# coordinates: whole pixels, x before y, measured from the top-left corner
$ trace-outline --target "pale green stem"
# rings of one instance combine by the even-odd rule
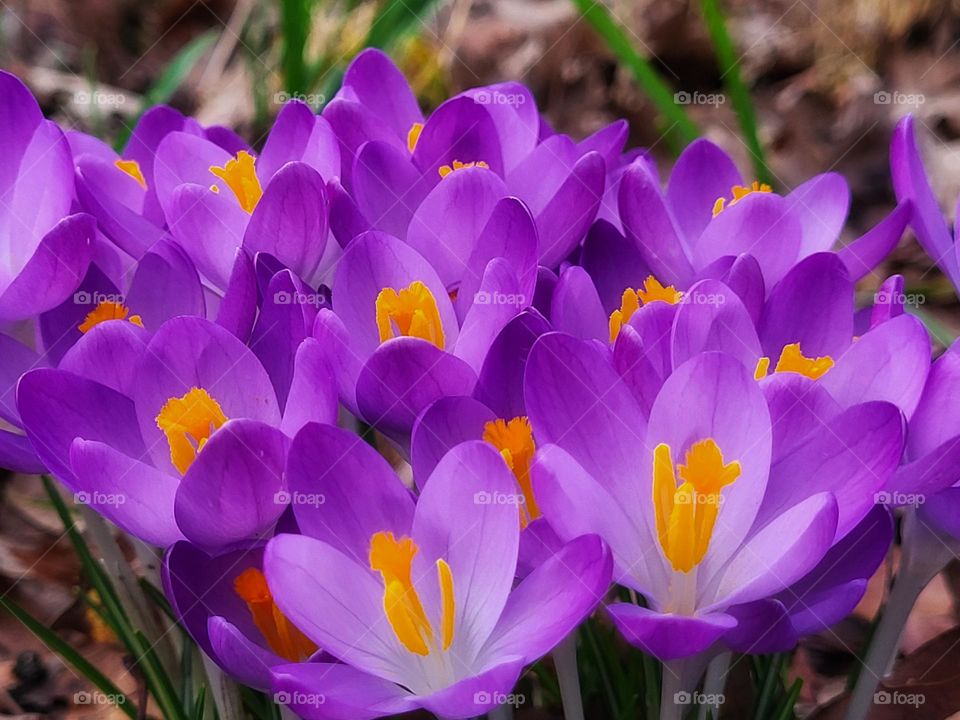
[[[943,535],[922,522],[913,509],[905,514],[901,565],[893,583],[851,697],[846,716],[847,720],[863,720],[871,709],[878,684],[891,667],[896,656],[904,626],[921,591],[946,565],[960,547],[957,540]]]
[[[224,672],[205,654],[201,653],[205,670],[209,683],[209,689],[221,720],[228,718],[244,718],[243,708],[238,685],[226,676]]]
[[[584,716],[578,670],[577,655],[577,636],[575,630],[553,651],[553,657],[559,684],[565,720],[584,720]]]
[[[512,720],[513,716],[513,706],[505,704],[495,708],[488,713],[488,720]]]
[[[660,720],[680,720],[685,712],[691,708],[689,704],[683,703],[683,693],[688,692],[685,681],[685,660],[678,660],[663,662],[660,710]]]
[[[708,698],[718,698],[723,694],[727,679],[732,653],[728,651],[719,654],[711,660],[707,668],[703,686],[703,697]],[[704,703],[698,706],[698,720],[706,720],[708,710],[712,710],[714,719],[719,716],[719,703],[713,705]]]

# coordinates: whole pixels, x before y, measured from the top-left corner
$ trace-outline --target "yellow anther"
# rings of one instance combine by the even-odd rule
[[[609,319],[610,342],[614,342],[618,336],[623,325],[629,322],[634,313],[639,309],[641,302],[645,305],[659,301],[675,304],[679,302],[683,294],[673,286],[663,286],[653,275],[649,275],[646,279],[643,287],[638,289],[628,288],[624,290],[621,299],[621,306],[612,312]]]
[[[164,433],[167,439],[171,455],[171,461],[181,474],[185,473],[211,435],[228,421],[218,402],[202,388],[194,387],[181,397],[172,397],[165,404],[156,418],[157,425]]]
[[[146,190],[147,184],[137,161],[133,160],[127,160],[119,159],[114,162],[116,167],[134,179]]]
[[[786,345],[782,350],[780,357],[775,368],[775,373],[788,372],[795,372],[814,380],[819,379],[831,369],[835,363],[831,356],[809,357],[803,355],[799,342]],[[771,358],[761,357],[758,361],[755,373],[755,379],[760,380],[767,376]]]
[[[724,197],[720,197],[715,201],[712,212],[714,218],[728,206],[731,206],[744,197],[755,192],[769,193],[773,191],[770,185],[755,180],[751,185],[747,186],[736,185],[732,187],[731,192],[732,198],[728,204]]]
[[[451,165],[444,165],[439,167],[438,171],[441,177],[444,178],[454,171],[462,169],[475,167],[488,169],[489,165],[484,161],[477,161],[464,163],[455,159]]]
[[[317,651],[318,647],[284,616],[275,603],[263,573],[259,569],[251,567],[243,571],[234,581],[234,591],[247,606],[255,625],[273,652],[281,657],[292,662],[303,662]]]
[[[413,153],[422,132],[424,126],[423,123],[415,122],[410,129],[407,136],[407,144],[409,152]]]
[[[122,303],[110,301],[101,301],[96,307],[87,314],[84,320],[78,327],[81,333],[86,333],[94,327],[104,322],[112,320],[124,320],[129,318],[129,322],[139,327],[143,327],[142,318],[138,315],[129,316],[129,309]]]
[[[432,293],[423,282],[416,281],[398,291],[393,288],[384,288],[378,295],[376,302],[376,319],[381,343],[398,336],[416,337],[426,340],[442,350],[445,344],[443,327],[436,301]]]
[[[540,517],[541,513],[537,505],[530,476],[530,468],[535,451],[532,428],[527,416],[519,416],[510,420],[498,419],[484,424],[482,439],[495,447],[501,454],[512,472],[523,495],[524,502],[520,508],[520,521],[522,527],[526,527],[528,523]]]
[[[235,195],[241,207],[248,213],[252,213],[263,194],[260,182],[255,172],[255,158],[245,151],[240,151],[235,158],[228,160],[224,167],[212,166],[209,169],[211,173],[225,182]],[[215,185],[211,187],[215,192],[219,192],[219,187]]]
[[[653,502],[658,539],[664,555],[677,572],[688,573],[702,561],[708,549],[722,500],[721,490],[735,481],[741,474],[740,462],[725,463],[720,449],[713,439],[708,438],[693,444],[687,452],[684,463],[674,467],[670,446],[662,443],[655,447],[653,473]],[[677,474],[684,482],[677,487]]]

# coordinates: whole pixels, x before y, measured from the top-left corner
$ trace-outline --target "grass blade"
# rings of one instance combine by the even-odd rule
[[[308,92],[305,52],[310,24],[310,11],[312,0],[280,0],[282,33],[282,64],[285,89],[289,94],[304,94]]]
[[[606,42],[610,49],[624,65],[630,69],[641,88],[654,104],[666,122],[664,130],[672,147],[677,150],[696,139],[699,134],[698,128],[682,107],[675,102],[673,91],[648,60],[638,53],[621,24],[614,19],[607,8],[596,0],[573,0],[583,18],[588,21]]]
[[[737,115],[744,141],[749,150],[756,175],[761,182],[771,183],[771,175],[767,165],[763,148],[759,140],[756,117],[749,91],[741,75],[739,61],[723,15],[716,0],[701,0],[702,11],[714,48],[726,92],[730,96],[733,107]]]
[[[430,12],[436,0],[388,0],[374,21],[366,37],[365,46],[387,49],[391,47],[399,40],[411,32]]]
[[[129,717],[135,720],[137,716],[137,708],[127,695],[126,695],[94,666],[51,630],[11,599],[0,595],[0,605],[18,620],[50,649],[76,670],[106,696],[115,698],[117,707]]]

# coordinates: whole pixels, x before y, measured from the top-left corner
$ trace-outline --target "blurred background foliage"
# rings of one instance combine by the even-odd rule
[[[228,124],[258,147],[283,102],[297,96],[320,110],[337,89],[345,65],[362,48],[372,44],[393,54],[427,111],[466,87],[510,79],[528,83],[552,126],[580,138],[621,117],[631,122],[630,146],[648,146],[666,169],[680,147],[703,134],[735,155],[742,170],[785,191],[820,171],[840,171],[852,185],[852,212],[844,239],[852,239],[881,219],[894,205],[887,164],[891,129],[902,114],[915,112],[925,133],[928,165],[943,206],[951,209],[960,187],[960,0],[509,0],[0,0],[0,65],[25,79],[50,117],[121,146],[144,108],[165,101],[209,124]],[[5,477],[0,505],[0,592],[45,624],[108,679],[123,677],[120,690],[135,698],[164,684],[126,671],[124,662],[139,641],[123,627],[105,627],[100,613],[112,597],[64,527],[64,508],[48,499],[33,478]],[[763,719],[793,716],[792,701],[799,693],[798,717],[840,693],[867,638],[897,556],[895,552],[873,580],[857,612],[833,631],[809,639],[790,657],[743,659],[731,677],[724,717],[744,717],[763,700]],[[45,717],[128,717],[129,711],[70,703],[86,686],[14,618],[0,612],[0,716],[31,710]],[[960,571],[953,565],[925,590],[906,628],[898,681],[939,667],[927,680],[926,693],[938,703],[935,717],[960,716],[958,603]],[[637,717],[656,709],[645,706],[642,688],[657,686],[656,664],[628,662],[609,628],[594,623],[582,630],[580,650],[588,717]],[[920,312],[943,344],[960,333],[960,315],[953,290],[909,236],[881,269],[860,286],[866,301],[884,276],[898,271],[924,300]],[[545,707],[556,707],[556,682],[549,667],[538,665],[519,688]],[[880,709],[882,720],[911,717],[912,707]],[[204,701],[182,687],[178,693],[191,699],[191,716]],[[532,705],[521,718],[553,717]]]

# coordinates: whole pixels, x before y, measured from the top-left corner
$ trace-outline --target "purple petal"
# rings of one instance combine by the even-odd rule
[[[846,218],[850,202],[850,189],[843,176],[832,172],[815,176],[794,189],[786,198],[789,209],[800,221],[802,232],[799,257],[830,250],[838,239]]]
[[[353,195],[358,213],[369,226],[402,238],[407,236],[407,231],[414,213],[424,201],[431,186],[412,163],[408,151],[381,141],[371,141],[360,147],[353,169]],[[359,227],[351,231],[354,236],[364,229]],[[359,219],[352,219],[355,226]]]
[[[283,703],[304,720],[366,720],[408,712],[416,707],[408,692],[397,684],[343,664],[319,663],[301,663],[283,665],[273,668],[273,697]]]
[[[367,565],[372,535],[382,531],[393,532],[396,537],[409,536],[413,520],[414,503],[411,496],[385,459],[358,436],[338,428],[314,423],[307,426],[297,435],[290,449],[286,470],[293,511],[302,533],[323,541],[361,565]]]
[[[608,318],[596,289],[590,277],[582,267],[570,266],[563,271],[555,288],[551,305],[551,324],[557,330],[582,340],[598,340],[606,343],[610,336]]]
[[[474,393],[475,397],[493,410],[500,418],[511,418],[526,414],[523,393],[523,377],[529,352],[535,341],[551,328],[543,317],[534,310],[528,309],[515,316],[503,329],[490,346],[483,364]]]
[[[715,280],[705,280],[696,284],[684,295],[677,307],[672,334],[673,364],[678,366],[703,351],[721,351],[739,359],[747,369],[754,369],[761,354],[760,342],[752,319],[738,296],[724,284]]]
[[[468,397],[445,397],[438,400],[425,410],[414,425],[411,437],[411,462],[415,484],[421,489],[440,461],[452,448],[461,443],[482,438],[485,424],[496,419],[496,414],[481,402]]]
[[[872,400],[881,400],[895,403],[909,419],[917,405],[929,369],[930,341],[922,323],[913,316],[904,315],[886,322],[862,336],[836,361],[836,365],[819,380],[843,406],[847,406]]]
[[[845,265],[835,252],[822,252],[811,255],[795,265],[771,291],[761,319],[760,328],[764,354],[774,363],[786,345],[799,342],[801,350],[806,356],[817,357],[827,355],[837,358],[849,347],[853,334],[853,312],[854,288]]]
[[[597,221],[590,230],[584,242],[581,260],[583,267],[593,280],[604,311],[608,315],[620,306],[622,294],[625,289],[641,287],[650,273],[642,254],[634,243],[623,236],[613,225],[606,221]]]
[[[149,544],[164,547],[182,539],[183,535],[174,519],[174,499],[180,479],[164,473],[145,463],[124,454],[105,442],[91,441],[78,437],[71,444],[69,456],[75,479],[71,486],[76,501],[87,505],[125,530]]]
[[[412,535],[421,550],[416,559],[425,568],[430,568],[438,557],[445,559],[451,570],[456,597],[456,610],[451,653],[465,655],[481,647],[490,636],[503,610],[515,576],[519,536],[518,491],[516,481],[500,454],[487,442],[476,441],[458,445],[441,460],[425,485],[415,512]]]
[[[455,356],[438,349],[433,345],[417,338],[402,337],[389,340],[374,352],[360,371],[356,388],[357,406],[366,420],[388,434],[401,438],[410,432],[417,416],[430,404],[441,397],[451,395],[470,395],[476,383],[476,375],[469,365]]]
[[[180,315],[205,316],[205,303],[197,271],[187,255],[177,244],[165,239],[153,246],[139,261],[125,303],[133,313],[140,315],[146,328],[157,329],[167,320]]]
[[[625,639],[633,645],[663,661],[688,657],[701,652],[709,647],[737,624],[736,620],[730,615],[715,613],[687,617],[679,615],[663,614],[639,606],[626,603],[615,603],[606,607],[607,612]]]
[[[393,130],[401,138],[405,139],[414,122],[423,122],[423,117],[414,94],[402,73],[388,56],[380,50],[373,48],[368,48],[356,56],[344,74],[343,87],[348,90],[351,97],[377,113]]]
[[[693,269],[685,244],[681,239],[673,216],[659,188],[659,182],[643,164],[633,164],[625,171],[620,183],[619,202],[620,213],[626,237],[635,243],[653,274],[664,284],[688,285],[693,275]]]
[[[323,255],[328,233],[328,203],[324,181],[318,172],[305,163],[293,162],[283,166],[270,181],[252,214],[243,237],[243,247],[253,254],[263,251],[274,256],[284,265],[302,277],[310,278],[316,270]]]
[[[603,196],[605,177],[605,166],[602,158],[598,153],[590,152],[578,160],[563,183],[543,209],[530,205],[535,214],[540,243],[541,263],[549,267],[556,266],[578,246],[596,217]]]
[[[253,327],[257,311],[257,289],[254,265],[249,256],[241,247],[235,251],[235,258],[225,292],[216,316],[216,322],[245,343],[248,339]]]
[[[676,221],[679,231],[686,240],[687,245],[692,247],[712,218],[712,210],[717,199],[729,196],[733,187],[742,184],[742,178],[731,158],[719,147],[706,139],[698,139],[685,148],[672,169],[666,192],[666,201]]]
[[[338,410],[338,397],[336,384],[327,361],[326,353],[317,340],[309,336],[297,348],[294,363],[294,369],[288,397],[280,427],[289,438],[295,436],[300,429],[308,423],[315,422],[336,425]]]
[[[202,547],[217,548],[241,540],[258,537],[271,528],[285,509],[283,492],[286,488],[283,472],[289,441],[278,429],[256,421],[239,419],[229,421],[212,434],[184,475],[176,494],[175,513],[178,526],[189,540]]]

